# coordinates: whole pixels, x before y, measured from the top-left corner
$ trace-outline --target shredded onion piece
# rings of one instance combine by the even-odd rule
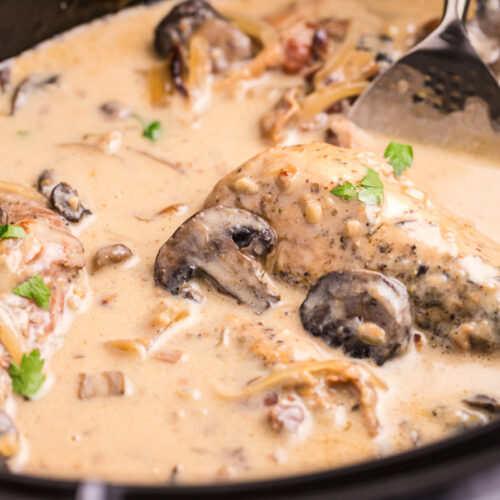
[[[148,87],[152,106],[157,107],[161,107],[167,105],[169,96],[172,92],[172,87],[166,67],[164,64],[152,66],[146,73]]]
[[[358,391],[367,427],[371,436],[377,435],[379,424],[375,409],[377,398],[376,387],[383,389],[387,388],[384,382],[371,373],[368,369],[356,364],[338,360],[327,360],[325,361],[310,361],[294,363],[286,368],[274,372],[262,379],[251,384],[238,393],[229,394],[227,393],[220,393],[220,395],[229,399],[239,399],[249,397],[271,388],[295,375],[304,372],[311,374],[319,372],[325,372],[335,377],[330,377],[330,382],[341,383],[351,382]]]
[[[2,191],[14,194],[18,194],[24,197],[29,198],[33,200],[38,201],[43,204],[46,204],[47,202],[46,198],[42,195],[34,190],[26,187],[20,184],[11,182],[4,181],[0,181],[0,191]]]
[[[332,56],[314,76],[314,85],[317,90],[327,85],[325,82],[327,78],[340,68],[345,62],[350,53],[357,45],[361,35],[362,31],[360,24],[354,20],[349,23],[348,30],[344,40],[338,48],[333,52]]]
[[[313,117],[336,102],[342,99],[359,95],[368,87],[369,82],[363,81],[357,82],[338,82],[330,84],[315,91],[307,96],[302,103],[302,117],[307,119]]]
[[[10,355],[13,361],[17,363],[20,363],[23,353],[23,348],[20,342],[18,337],[13,330],[1,322],[0,323],[0,341]]]
[[[222,11],[222,14],[234,22],[240,30],[244,32],[261,43],[263,47],[267,47],[278,42],[279,38],[277,31],[268,23],[258,18],[238,13]]]
[[[223,88],[234,85],[236,83],[242,80],[247,80],[257,78],[263,75],[266,70],[273,67],[277,67],[282,64],[283,58],[283,50],[280,43],[276,43],[264,48],[247,64],[232,71],[228,77],[220,82],[218,86]]]
[[[259,41],[262,45],[262,50],[248,63],[232,71],[228,77],[220,82],[218,86],[222,88],[233,85],[239,81],[256,78],[260,77],[268,68],[279,66],[283,60],[283,51],[277,30],[270,24],[260,19],[254,17],[228,12],[223,12],[224,15],[233,21],[240,29],[253,38]]]
[[[190,39],[189,46],[189,73],[187,85],[190,91],[202,91],[206,84],[210,68],[209,67],[209,56],[208,45],[204,37],[198,34],[194,34]]]

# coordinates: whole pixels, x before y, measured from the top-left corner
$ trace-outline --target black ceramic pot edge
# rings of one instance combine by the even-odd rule
[[[131,5],[141,3],[152,3],[139,0],[0,0],[0,61],[13,57],[24,50],[32,47],[38,43],[66,30],[106,14],[112,13]]]
[[[496,422],[447,440],[402,454],[339,469],[275,480],[222,485],[150,487],[111,485],[87,482],[71,482],[0,473],[0,499],[33,500],[37,499],[118,500],[140,500],[152,498],[207,499],[302,499],[369,500],[403,498],[407,499],[480,500],[500,498],[500,422]],[[75,26],[141,1],[139,0],[0,0],[0,61],[11,57],[39,42]]]

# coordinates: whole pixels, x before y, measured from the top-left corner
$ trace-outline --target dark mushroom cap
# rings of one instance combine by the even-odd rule
[[[176,296],[183,285],[197,275],[202,274],[210,276],[222,290],[248,306],[256,312],[261,313],[273,303],[278,301],[279,297],[271,288],[261,264],[257,259],[265,257],[274,247],[276,240],[275,232],[264,219],[246,210],[217,206],[199,212],[184,222],[161,248],[156,259],[154,273],[156,283],[165,288]]]
[[[165,16],[155,29],[154,38],[154,45],[156,50],[161,57],[166,58],[170,55],[173,49],[182,45],[201,24],[205,21],[212,18],[223,18],[213,7],[203,0],[187,0],[173,7],[170,12]]]
[[[313,285],[300,309],[301,322],[306,330],[316,336],[320,336],[328,343],[334,346],[342,346],[345,352],[356,358],[372,357],[379,365],[403,350],[408,343],[412,321],[411,304],[406,288],[400,281],[387,277],[380,273],[366,270],[353,270],[351,271],[334,271],[323,276]]]
[[[85,209],[82,204],[78,195],[77,191],[72,188],[69,184],[63,182],[56,185],[52,191],[50,196],[50,200],[52,208],[70,222],[79,222],[84,215],[90,213],[89,210]]]
[[[9,220],[7,211],[0,206],[0,225],[7,225]]]

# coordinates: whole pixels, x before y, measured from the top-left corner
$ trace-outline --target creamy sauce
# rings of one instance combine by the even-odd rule
[[[379,394],[380,433],[374,440],[369,436],[360,411],[350,411],[359,401],[350,388],[335,389],[326,404],[304,408],[305,422],[297,434],[277,433],[267,426],[264,393],[242,400],[229,400],[220,393],[240,391],[249,381],[270,371],[240,340],[246,333],[227,318],[233,314],[254,325],[260,320],[284,339],[298,361],[312,355],[319,359],[350,359],[339,350],[329,348],[304,332],[297,313],[305,292],[275,280],[283,300],[260,318],[236,301],[200,284],[207,301],[193,305],[154,286],[153,263],[159,248],[186,218],[199,210],[218,179],[270,144],[260,137],[258,122],[293,78],[277,72],[269,73],[236,99],[229,92],[213,90],[206,110],[198,117],[181,98],[173,98],[168,107],[151,107],[144,71],[156,62],[150,50],[152,30],[169,8],[164,2],[151,7],[131,9],[111,18],[98,21],[17,57],[11,64],[15,83],[30,73],[61,74],[61,85],[29,96],[29,102],[14,116],[0,116],[0,179],[33,186],[41,170],[53,168],[58,178],[74,186],[94,215],[75,227],[85,248],[91,293],[88,308],[73,321],[61,348],[55,352],[46,369],[55,380],[47,393],[35,402],[16,397],[15,422],[27,445],[26,461],[13,459],[16,472],[62,478],[96,478],[114,481],[164,484],[173,478],[183,483],[252,479],[302,473],[364,460],[441,439],[455,431],[451,420],[461,421],[461,398],[478,392],[498,396],[498,357],[464,353],[446,353],[429,343],[379,367],[368,361],[361,361],[389,386]],[[417,186],[442,205],[474,222],[477,228],[500,243],[499,201],[495,186],[500,185],[500,168],[492,162],[422,145],[414,145],[415,163],[408,174]],[[153,337],[161,327],[153,324],[162,303],[186,309],[189,315],[161,333],[153,351],[178,350],[183,353],[175,364],[105,346],[105,341]],[[78,399],[79,374],[121,370],[128,381],[125,396]],[[98,107],[109,100],[121,101],[148,121],[161,120],[164,132],[155,144],[141,136],[141,124],[133,118],[120,121],[107,120]],[[92,257],[99,248],[114,243],[125,243],[136,255],[131,264],[93,270]],[[112,131],[120,131],[123,142],[113,155],[79,143],[90,134],[87,144]],[[344,14],[378,18],[374,11],[393,12],[400,2],[374,3],[362,13],[357,2],[344,2]],[[232,3],[254,13],[266,13],[265,1]],[[320,133],[296,131],[295,143],[321,139]],[[390,138],[373,136],[372,149],[381,155]],[[176,204],[186,205],[186,210],[155,216],[164,207]],[[436,1],[421,18],[429,18],[440,10]],[[180,167],[175,169],[140,153],[145,152]],[[0,95],[0,109],[8,110],[7,95]],[[418,5],[402,17],[410,20],[418,10]],[[443,420],[439,412],[457,416]],[[472,417],[481,422],[481,412]]]

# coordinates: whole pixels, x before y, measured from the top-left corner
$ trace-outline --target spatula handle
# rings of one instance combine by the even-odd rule
[[[441,23],[442,25],[458,20],[465,24],[470,0],[445,0],[443,12],[443,17]]]

